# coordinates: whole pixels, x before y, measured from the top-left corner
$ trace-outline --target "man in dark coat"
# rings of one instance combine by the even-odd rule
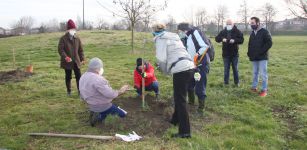
[[[85,58],[83,52],[82,44],[80,39],[76,34],[76,27],[75,23],[71,20],[70,19],[67,23],[67,31],[65,35],[60,38],[58,46],[58,54],[59,52],[61,62],[60,65],[65,71],[65,79],[67,91],[67,95],[70,96],[71,94],[71,88],[72,70],[74,71],[78,90],[79,93],[79,80],[81,76],[81,72],[80,69],[82,64],[84,64]]]
[[[244,38],[242,32],[236,27],[231,19],[226,20],[226,25],[225,29],[220,32],[215,38],[216,42],[220,43],[221,41],[222,43],[222,53],[224,64],[224,84],[227,85],[229,84],[229,77],[230,65],[232,66],[234,81],[235,85],[239,87],[239,75],[238,66],[239,54],[238,49],[239,51],[239,47],[238,45],[243,43],[244,42]]]
[[[268,52],[269,50],[272,46],[272,39],[270,33],[265,29],[260,26],[260,22],[259,18],[255,17],[252,17],[250,23],[253,30],[250,35],[248,46],[248,52],[247,54],[249,58],[253,65],[253,81],[251,91],[253,92],[257,92],[258,78],[259,72],[262,79],[262,88],[259,94],[259,96],[264,97],[267,95],[268,87],[268,75],[267,71],[268,57]]]

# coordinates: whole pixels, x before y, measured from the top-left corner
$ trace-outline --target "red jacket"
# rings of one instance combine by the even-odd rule
[[[155,81],[157,81],[157,80],[154,74],[154,70],[153,66],[149,63],[148,62],[145,68],[146,75],[147,75],[145,79],[145,86],[147,86],[151,84]],[[141,70],[140,73],[136,68],[134,71],[134,86],[138,88],[141,88],[142,82]]]

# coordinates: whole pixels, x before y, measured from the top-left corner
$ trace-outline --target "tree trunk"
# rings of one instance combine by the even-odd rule
[[[134,23],[131,23],[131,43],[132,53],[134,53]]]

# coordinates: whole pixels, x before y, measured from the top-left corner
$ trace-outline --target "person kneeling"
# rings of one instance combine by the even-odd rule
[[[125,93],[129,87],[130,86],[126,85],[122,86],[120,90],[113,90],[109,84],[109,82],[102,76],[104,71],[103,70],[103,65],[102,61],[98,58],[94,58],[90,60],[87,72],[85,73],[81,76],[79,85],[80,87],[80,93],[81,99],[83,99],[88,105],[89,109],[91,112],[90,121],[92,126],[94,126],[97,121],[101,121],[105,119],[109,114],[116,115],[117,115],[122,118],[126,116],[127,112],[113,104],[112,105],[112,100]]]
[[[138,58],[136,61],[136,68],[134,71],[134,89],[135,87],[137,94],[138,92],[138,96],[141,96],[142,94],[142,78],[145,78],[145,91],[154,91],[156,95],[156,100],[159,100],[159,87],[157,79],[154,73],[154,68],[149,62],[145,62],[144,60],[144,73],[142,73],[142,68],[143,70],[142,63],[142,58]]]

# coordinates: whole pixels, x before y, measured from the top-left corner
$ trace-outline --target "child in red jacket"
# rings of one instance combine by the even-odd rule
[[[142,71],[142,58],[138,58],[136,61],[136,68],[134,71],[134,87],[139,96],[143,95],[142,94],[142,78],[145,78],[145,91],[154,91],[156,95],[156,99],[159,99],[159,87],[158,82],[155,76],[154,72],[154,68],[149,62],[145,62],[144,60],[144,64],[145,70],[143,74]]]

